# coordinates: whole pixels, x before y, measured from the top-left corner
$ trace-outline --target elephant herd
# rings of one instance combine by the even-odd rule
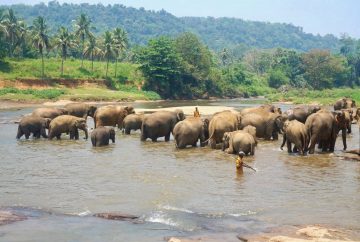
[[[335,143],[338,133],[342,131],[343,148],[347,149],[346,138],[346,131],[350,134],[353,121],[360,121],[360,109],[352,110],[357,107],[351,98],[344,98],[337,101],[334,106],[334,112],[318,106],[298,106],[283,112],[278,108],[272,105],[263,105],[258,107],[246,108],[239,112],[226,110],[215,113],[210,117],[202,118],[197,108],[193,116],[186,117],[180,108],[173,111],[159,111],[149,114],[136,114],[134,108],[129,106],[110,105],[99,107],[82,103],[71,103],[62,108],[37,108],[30,114],[23,117],[19,123],[17,136],[19,140],[24,134],[27,140],[32,133],[35,138],[43,137],[52,140],[55,136],[58,140],[63,133],[69,134],[70,139],[79,139],[79,129],[85,131],[85,139],[88,139],[88,129],[86,121],[88,116],[92,117],[94,121],[94,129],[91,133],[91,139],[93,146],[99,146],[108,145],[110,140],[115,143],[115,131],[113,127],[117,127],[127,134],[130,134],[131,130],[141,130],[141,142],[150,139],[155,143],[159,137],[164,137],[169,142],[171,133],[174,138],[176,147],[181,149],[187,146],[196,146],[200,140],[200,146],[208,145],[213,149],[221,147],[224,152],[231,154],[237,154],[254,155],[258,137],[267,140],[277,140],[279,134],[283,134],[282,149],[286,142],[288,153],[297,152],[303,155],[308,152],[310,154],[314,153],[316,143],[322,151],[334,151]]]

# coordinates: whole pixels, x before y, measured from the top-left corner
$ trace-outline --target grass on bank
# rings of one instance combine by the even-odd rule
[[[55,79],[53,78],[73,79],[105,79],[106,62],[102,61],[94,61],[94,71],[91,70],[91,61],[87,60],[84,60],[84,67],[81,69],[81,60],[69,58],[64,62],[64,75],[61,75],[61,58],[49,58],[45,60],[45,78]],[[3,61],[0,61],[0,79],[7,80],[25,79],[27,78],[32,79],[41,78],[41,59],[13,59],[7,58]],[[120,62],[117,63],[117,76],[115,79],[115,63],[109,63],[108,78],[121,84],[128,83],[132,83],[134,84],[143,80],[144,79],[136,64]]]
[[[281,93],[282,92],[272,93],[265,96],[272,102],[277,101],[287,101],[292,102],[296,104],[302,104],[317,103],[325,105],[333,104],[337,100],[343,97],[349,97],[353,99],[358,103],[360,103],[360,88],[341,88],[336,89],[315,90],[301,89],[296,89]]]

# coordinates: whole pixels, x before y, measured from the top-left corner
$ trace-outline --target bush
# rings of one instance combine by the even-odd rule
[[[276,70],[272,70],[269,75],[269,81],[268,79],[269,85],[269,86],[275,88],[279,88],[280,86],[289,84],[290,80],[289,79],[282,70],[278,69],[274,69]]]

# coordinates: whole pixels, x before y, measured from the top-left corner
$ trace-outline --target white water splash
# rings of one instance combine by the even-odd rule
[[[154,213],[149,217],[144,220],[148,222],[159,223],[171,226],[176,227],[179,225],[170,218],[165,216],[167,215],[163,214],[165,213],[159,212],[155,212],[157,213]]]
[[[257,213],[253,211],[249,211],[251,210],[248,211],[243,213],[232,214],[228,214],[231,216],[236,217],[246,216],[251,215],[256,215]]]
[[[91,214],[91,211],[90,210],[86,210],[86,211],[81,212],[77,214],[78,216],[83,217]]]
[[[180,208],[168,205],[163,205],[165,206],[160,206],[160,208],[167,210],[178,211],[188,213],[193,214],[194,212],[185,208]]]

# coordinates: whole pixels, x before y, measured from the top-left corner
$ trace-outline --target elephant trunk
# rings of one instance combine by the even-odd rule
[[[86,125],[85,128],[81,129],[85,132],[85,138],[87,141],[88,137],[88,130]]]
[[[343,150],[346,150],[347,149],[346,136],[346,128],[342,129],[342,134],[343,148],[344,146]]]

